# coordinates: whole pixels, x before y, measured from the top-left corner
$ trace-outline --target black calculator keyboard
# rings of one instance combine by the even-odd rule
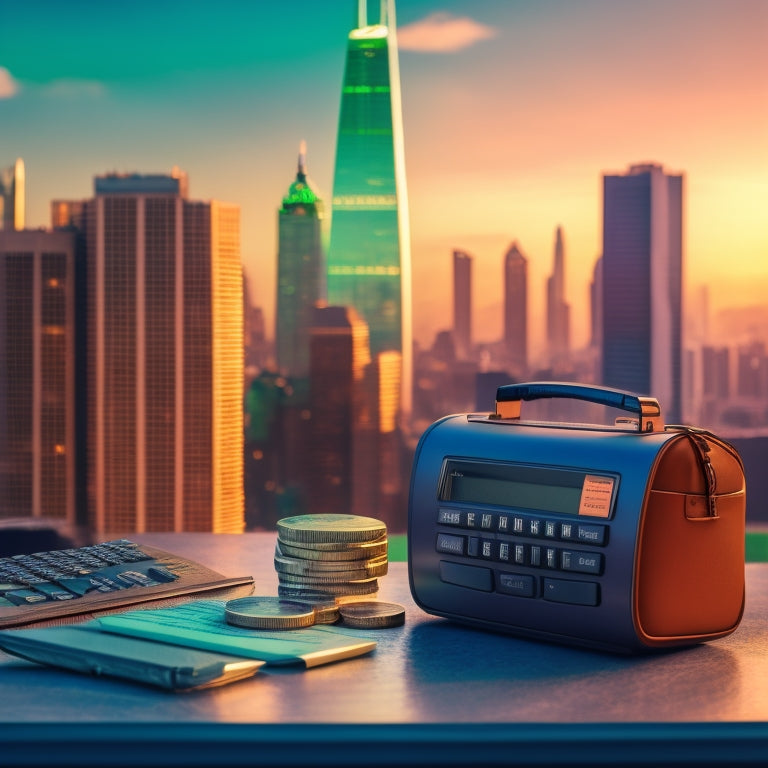
[[[0,558],[0,627],[14,626],[71,615],[101,611],[145,601],[234,586],[252,584],[252,577],[229,579],[197,563],[162,550],[137,544],[125,538],[112,541],[73,548],[4,557]]]

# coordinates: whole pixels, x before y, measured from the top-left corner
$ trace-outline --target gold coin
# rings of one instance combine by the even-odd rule
[[[278,536],[284,541],[291,543],[319,544],[332,543],[354,543],[375,541],[386,534],[386,523],[373,518],[346,514],[311,514],[284,518],[277,521]]]
[[[327,585],[336,585],[349,584],[354,585],[368,582],[373,580],[377,577],[369,577],[365,576],[358,578],[350,578],[346,573],[335,573],[331,572],[324,574],[314,575],[300,575],[278,571],[278,577],[281,582],[307,585],[315,587],[319,587]]]
[[[334,597],[341,602],[346,598],[351,597],[368,596],[378,592],[378,579],[361,582],[345,582],[337,584],[314,584],[300,579],[293,581],[284,581],[285,575],[279,575],[278,595],[290,599],[295,597],[301,599],[301,595],[307,592],[322,592]]]
[[[343,624],[350,627],[370,629],[389,628],[403,625],[405,618],[405,610],[403,606],[393,603],[374,601],[360,601],[347,603],[340,606],[340,612]]]
[[[347,561],[362,560],[387,555],[388,547],[387,537],[385,536],[370,542],[351,543],[340,543],[336,542],[308,544],[287,542],[278,537],[277,544],[283,554],[293,557],[311,560],[338,561]]]
[[[277,629],[281,630],[294,629],[310,626],[315,623],[315,612],[310,604],[290,601],[277,597],[245,597],[231,600],[225,603],[225,619],[227,623],[241,627],[259,629]]]
[[[274,559],[274,565],[277,572],[301,576],[342,578],[346,580],[357,580],[385,575],[388,571],[388,558],[366,561],[353,561],[355,565],[349,565],[348,561],[327,563],[320,561],[302,560],[283,556],[276,553]]]

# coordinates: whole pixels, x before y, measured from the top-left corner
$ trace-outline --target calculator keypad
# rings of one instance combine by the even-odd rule
[[[607,543],[609,526],[579,521],[569,521],[522,513],[495,513],[439,507],[437,524],[449,529],[437,531],[436,548],[437,553],[465,558],[473,564],[461,568],[459,563],[441,562],[441,579],[445,581],[467,587],[517,596],[580,605],[599,605],[599,583],[582,578],[601,576],[605,567],[605,555],[600,549]]]

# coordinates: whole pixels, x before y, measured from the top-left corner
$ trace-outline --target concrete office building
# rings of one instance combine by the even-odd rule
[[[239,207],[223,203],[187,200],[187,175],[175,170],[169,175],[112,174],[95,178],[95,198],[85,202],[87,277],[87,380],[88,512],[91,528],[98,532],[186,531],[241,532],[244,527],[243,470],[243,296],[239,233]]]
[[[453,261],[453,337],[456,354],[459,359],[465,360],[469,358],[472,350],[472,266],[473,260],[471,255],[461,250],[454,250],[452,255]]]
[[[314,306],[324,297],[325,279],[322,238],[323,204],[308,181],[306,171],[306,148],[302,141],[296,177],[284,198],[278,214],[278,250],[275,336],[277,367],[282,374],[294,377],[307,377],[309,369],[309,338]]]
[[[370,350],[374,357],[384,351],[397,351],[402,359],[401,400],[403,413],[410,413],[412,389],[412,317],[410,240],[394,0],[383,0],[379,23],[368,25],[365,1],[359,4],[357,26],[349,33],[338,130],[332,204],[332,221],[327,269],[328,304],[353,307],[370,328]]]
[[[506,361],[510,375],[516,377],[526,377],[528,368],[527,315],[528,280],[527,275],[527,260],[515,240],[505,254],[503,266],[504,303],[503,310],[503,339]]]
[[[0,230],[22,230],[25,226],[25,167],[22,159],[18,157],[13,166],[0,170]]]
[[[678,423],[683,420],[682,405],[682,248],[683,176],[666,174],[659,164],[632,165],[625,175],[604,175],[603,252],[603,287],[602,296],[603,330],[602,379],[604,385],[655,397],[659,400],[667,423]]]
[[[75,237],[73,233],[25,230],[21,231],[3,230],[0,234],[0,417],[0,518],[28,517],[45,518],[77,526],[76,509],[75,351]]]

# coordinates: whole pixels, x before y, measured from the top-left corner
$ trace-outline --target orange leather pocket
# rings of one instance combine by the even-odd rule
[[[636,568],[635,601],[635,621],[641,639],[649,645],[673,644],[696,638],[709,639],[730,633],[737,627],[743,611],[744,586],[745,492],[743,472],[739,458],[720,443],[710,450],[714,473],[718,481],[714,497],[714,506],[710,505],[696,454],[685,438],[674,442],[670,451],[661,456],[647,497],[641,526]]]

